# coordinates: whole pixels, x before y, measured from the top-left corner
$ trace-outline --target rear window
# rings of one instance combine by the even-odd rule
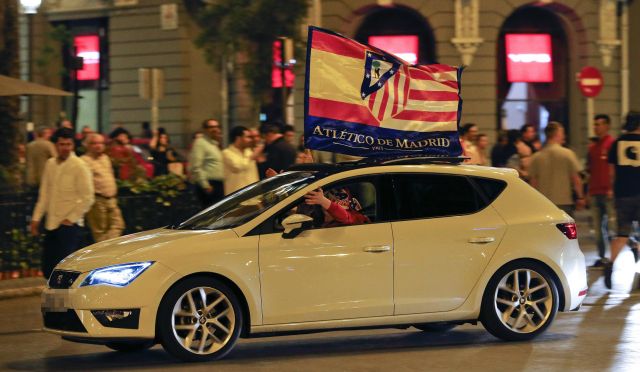
[[[398,220],[440,217],[469,214],[474,213],[484,208],[487,204],[485,200],[478,192],[466,176],[432,174],[400,174],[393,176],[394,194],[397,216]]]
[[[477,177],[473,177],[472,180],[478,187],[485,198],[487,204],[491,204],[504,190],[506,187],[506,181]]]

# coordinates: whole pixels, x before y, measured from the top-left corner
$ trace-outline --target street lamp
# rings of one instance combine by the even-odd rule
[[[27,72],[28,80],[31,81],[33,80],[33,74],[32,69],[33,63],[32,58],[33,60],[33,17],[37,12],[43,0],[20,0],[21,5],[23,13],[27,16],[28,30],[28,46],[27,51],[28,55],[27,68]],[[33,97],[29,96],[28,101],[28,119],[31,123],[32,119],[32,114],[33,110],[32,105],[32,98]]]
[[[42,0],[20,0],[20,3],[22,7],[24,15],[25,14],[36,14],[38,9],[40,6],[42,2]]]

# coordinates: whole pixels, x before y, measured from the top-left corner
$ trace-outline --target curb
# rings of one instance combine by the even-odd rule
[[[45,288],[44,284],[43,286],[29,287],[10,289],[0,290],[0,300],[3,300],[15,298],[33,296],[40,295]]]

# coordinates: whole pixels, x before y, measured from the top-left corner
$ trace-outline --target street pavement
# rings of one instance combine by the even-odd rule
[[[614,290],[610,291],[603,286],[602,270],[588,269],[589,293],[580,311],[558,314],[553,325],[543,335],[531,342],[503,342],[488,334],[481,325],[465,325],[443,334],[424,333],[413,328],[404,330],[396,329],[346,331],[242,340],[225,360],[203,364],[184,364],[174,359],[157,346],[150,350],[138,353],[120,353],[112,351],[103,346],[71,343],[41,331],[40,300],[36,294],[44,283],[43,279],[30,279],[15,283],[0,282],[0,297],[8,291],[18,289],[17,296],[7,296],[0,300],[0,371],[63,370],[71,371],[102,370],[191,370],[196,371],[214,368],[218,371],[374,371],[388,370],[399,371],[457,371],[461,370],[492,371],[510,370],[515,371],[640,371],[640,292],[632,286],[637,268],[630,251],[625,250],[617,262],[614,277]],[[587,257],[587,264],[594,263],[596,256],[593,238],[585,219],[578,218],[581,247]]]

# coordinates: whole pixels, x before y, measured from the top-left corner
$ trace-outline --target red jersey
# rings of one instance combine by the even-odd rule
[[[608,157],[609,149],[615,140],[612,136],[607,134],[596,143],[589,146],[588,159],[588,169],[590,174],[589,187],[589,195],[604,195],[608,193],[611,188],[611,180],[609,168]]]
[[[370,223],[369,218],[357,211],[350,209],[345,209],[336,203],[332,202],[327,212],[333,217],[335,221],[330,222],[326,227],[340,226],[345,225],[353,225],[366,223]]]

